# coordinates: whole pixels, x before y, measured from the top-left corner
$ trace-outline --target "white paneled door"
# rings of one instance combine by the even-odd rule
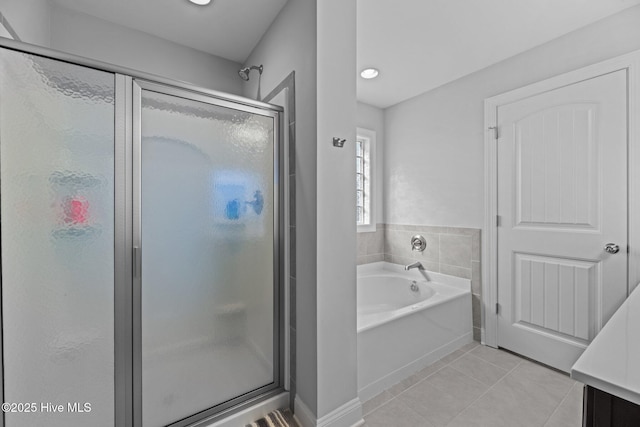
[[[551,90],[498,107],[498,213],[500,220],[498,231],[498,345],[567,372],[585,348],[627,296],[627,77],[625,69]]]

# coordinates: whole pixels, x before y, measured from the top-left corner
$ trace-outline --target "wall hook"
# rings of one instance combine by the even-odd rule
[[[341,138],[337,137],[333,137],[333,146],[335,147],[342,148],[344,145],[346,141],[346,139]]]

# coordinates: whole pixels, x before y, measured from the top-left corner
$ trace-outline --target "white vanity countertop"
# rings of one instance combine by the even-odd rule
[[[572,367],[571,377],[590,386],[640,405],[640,284],[616,312]]]

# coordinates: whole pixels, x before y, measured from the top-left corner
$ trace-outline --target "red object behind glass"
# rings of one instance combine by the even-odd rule
[[[83,198],[77,197],[67,199],[65,205],[64,209],[65,213],[65,223],[84,225],[88,223],[89,215],[89,204],[87,200]]]

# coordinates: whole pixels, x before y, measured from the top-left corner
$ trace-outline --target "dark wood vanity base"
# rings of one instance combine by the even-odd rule
[[[590,386],[586,385],[584,389],[583,414],[583,427],[636,427],[640,426],[640,405],[638,405]]]

